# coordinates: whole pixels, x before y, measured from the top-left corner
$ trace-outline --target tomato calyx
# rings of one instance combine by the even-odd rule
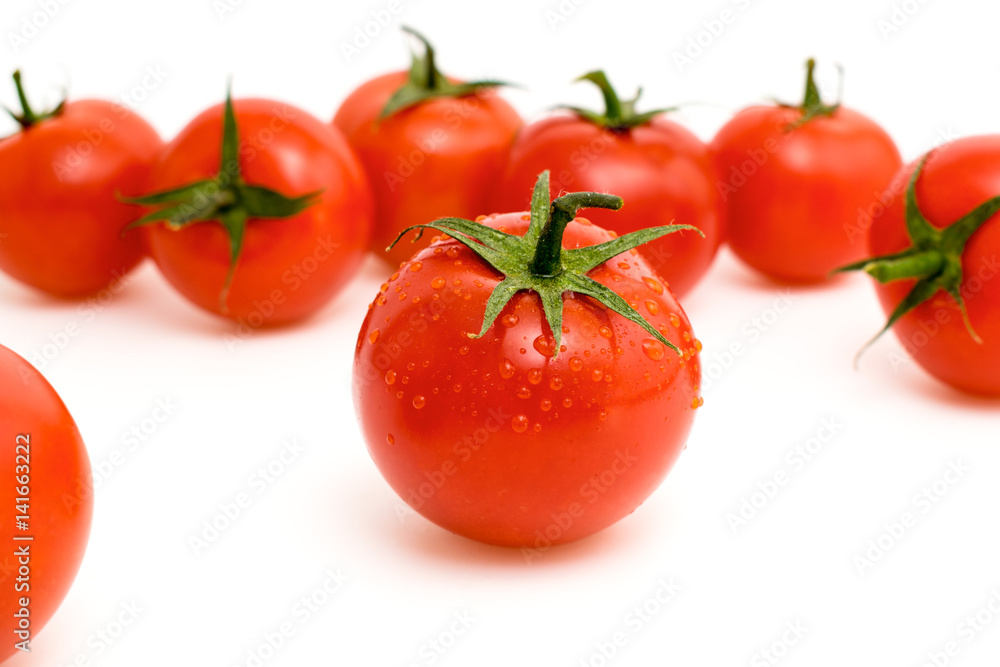
[[[905,220],[907,233],[912,243],[910,248],[901,252],[867,259],[839,268],[834,272],[864,271],[883,284],[896,280],[917,278],[916,284],[894,310],[882,330],[861,349],[858,356],[888,330],[904,315],[942,290],[949,294],[959,307],[965,327],[974,341],[979,344],[983,342],[974,329],[968,316],[961,290],[963,277],[962,256],[967,241],[984,223],[1000,210],[1000,196],[989,199],[947,227],[939,230],[928,221],[921,211],[916,198],[915,186],[928,158],[925,154],[910,177],[905,198]]]
[[[832,105],[824,104],[814,78],[814,72],[816,64],[815,59],[811,58],[806,62],[807,72],[803,102],[799,105],[788,104],[778,101],[779,107],[797,109],[803,114],[794,122],[789,124],[788,129],[792,130],[802,126],[817,117],[826,116],[831,116],[841,107],[842,90],[838,92],[838,100]],[[840,74],[840,85],[842,89],[843,81],[843,69],[838,65],[838,70]]]
[[[415,37],[425,48],[422,56],[414,52],[407,82],[394,93],[380,112],[378,119],[383,120],[398,112],[434,98],[447,97],[454,98],[477,94],[483,89],[511,85],[505,82],[494,80],[483,80],[459,83],[453,83],[437,69],[435,62],[435,50],[428,40],[421,34],[408,26],[404,26],[400,29]]]
[[[549,173],[546,169],[539,175],[532,194],[529,230],[522,236],[513,235],[476,222],[459,218],[442,218],[433,222],[409,227],[396,238],[394,245],[411,230],[418,230],[414,242],[429,228],[439,231],[464,244],[505,277],[494,289],[487,301],[481,330],[477,334],[466,333],[471,339],[484,336],[508,302],[521,290],[533,291],[540,297],[545,318],[554,338],[553,357],[558,355],[562,335],[563,293],[572,292],[590,297],[649,332],[653,337],[679,355],[680,351],[615,291],[586,275],[592,270],[607,261],[640,245],[680,230],[691,230],[703,236],[701,231],[690,225],[670,225],[642,229],[594,246],[571,249],[562,248],[563,233],[580,208],[620,209],[624,203],[621,198],[613,195],[590,192],[569,193],[550,202]]]
[[[42,121],[57,117],[62,114],[66,104],[65,96],[55,108],[40,112],[35,112],[32,108],[28,100],[22,83],[22,79],[20,70],[16,70],[12,76],[16,89],[21,109],[20,115],[11,109],[4,107],[7,112],[20,126],[22,130],[26,130]]]
[[[596,125],[615,131],[626,131],[634,127],[645,125],[658,115],[676,110],[677,107],[662,108],[640,113],[635,112],[635,106],[642,92],[642,87],[637,90],[635,97],[628,100],[621,100],[605,74],[602,70],[596,70],[580,76],[576,81],[589,81],[597,85],[603,96],[605,104],[605,110],[604,114],[577,107],[570,106],[558,107],[570,111],[582,118]]]
[[[179,230],[192,224],[215,221],[222,225],[230,240],[230,264],[220,296],[220,308],[223,313],[228,313],[227,297],[242,248],[247,222],[252,219],[282,219],[294,216],[316,203],[323,191],[316,191],[295,197],[289,197],[274,190],[249,184],[243,179],[239,159],[239,136],[230,92],[227,91],[224,114],[220,172],[213,177],[177,188],[136,197],[120,197],[126,203],[158,208],[126,226],[123,232],[141,226],[164,222],[168,229]]]

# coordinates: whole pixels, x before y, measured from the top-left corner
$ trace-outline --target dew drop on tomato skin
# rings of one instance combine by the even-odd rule
[[[431,282],[431,287],[434,289],[440,289],[445,286],[447,281],[442,277],[436,277]]]
[[[380,334],[379,329],[374,329],[369,335],[368,339],[371,344],[376,344],[379,338]]]
[[[613,333],[612,329],[607,326],[601,326],[598,331],[599,335],[605,339],[609,339],[612,337]]]
[[[395,381],[397,376],[396,372],[392,370],[388,370],[385,375],[385,380],[388,385],[392,385]]]
[[[568,397],[567,397],[563,399],[562,403],[563,407],[568,408],[572,407],[573,403],[572,399]]]
[[[603,379],[604,375],[603,371],[599,369],[595,369],[591,375],[593,381],[599,382]]]
[[[529,383],[535,385],[540,384],[543,378],[543,372],[539,369],[529,369],[527,376]]]
[[[516,369],[514,364],[508,358],[504,358],[499,365],[499,374],[504,379],[509,379],[514,376]]]
[[[425,396],[418,395],[413,397],[412,403],[413,407],[417,409],[421,409],[425,406],[426,402]]]
[[[518,315],[514,313],[511,313],[504,316],[501,320],[502,325],[507,328],[511,328],[515,326],[519,323],[519,319]]]
[[[676,328],[680,327],[681,321],[679,317],[676,314],[672,313],[669,316],[669,320],[671,325]]]
[[[544,357],[553,357],[552,353],[555,345],[554,339],[543,334],[536,337],[533,342],[534,349]]]
[[[390,445],[394,444],[395,440],[394,436],[391,434],[387,434],[387,435],[386,439],[388,444]]]
[[[419,261],[415,261],[411,263],[409,268],[411,272],[415,273],[420,271],[423,267],[423,263]]]
[[[555,375],[550,379],[549,386],[550,388],[557,391],[562,389],[564,383],[560,375]]]
[[[446,256],[450,259],[454,259],[458,257],[459,251],[457,247],[451,247],[446,250]]]
[[[515,393],[518,398],[525,399],[530,398],[531,394],[531,390],[526,386],[520,386]]]
[[[513,417],[511,421],[511,426],[514,431],[518,433],[522,433],[526,431],[529,425],[529,421],[526,415],[522,414]]]
[[[551,400],[547,399],[543,399],[540,403],[540,409],[544,412],[551,410],[552,406]]]
[[[464,355],[468,354],[469,350],[469,346],[462,346],[459,350],[459,355]]]
[[[642,279],[643,283],[651,290],[655,293],[659,295],[663,294],[663,287],[658,281],[651,277],[645,276]]]
[[[577,372],[581,371],[584,367],[584,363],[582,359],[578,357],[574,356],[569,361],[569,366],[572,371]]]
[[[645,300],[645,306],[650,315],[654,316],[658,315],[660,311],[659,306],[655,301],[651,300]]]

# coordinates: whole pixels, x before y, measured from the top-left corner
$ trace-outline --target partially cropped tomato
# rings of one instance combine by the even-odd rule
[[[511,142],[522,121],[516,111],[495,93],[496,81],[459,82],[442,75],[436,68],[433,49],[422,36],[406,28],[424,43],[427,55],[415,58],[410,72],[396,72],[372,79],[351,93],[342,104],[333,120],[358,154],[371,181],[376,197],[376,224],[371,246],[373,252],[396,265],[409,257],[414,248],[385,250],[407,226],[444,216],[475,217],[487,211],[487,196],[502,169]]]
[[[197,306],[255,327],[282,324],[308,316],[327,303],[356,272],[370,239],[373,207],[369,185],[357,159],[339,132],[301,109],[265,99],[227,100],[225,104],[210,108],[194,119],[166,148],[154,167],[146,188],[155,192],[133,201],[157,209],[134,224],[148,226],[151,255],[168,281]]]
[[[678,228],[662,226],[619,238],[575,215],[579,207],[620,207],[621,200],[608,194],[574,193],[555,199],[550,216],[547,171],[535,189],[531,213],[492,215],[477,222],[448,218],[427,225],[447,235],[413,256],[382,287],[361,327],[354,363],[354,401],[369,451],[388,483],[415,511],[452,532],[491,544],[525,548],[529,559],[553,545],[583,538],[627,516],[655,490],[680,454],[699,405],[700,346],[678,301],[634,247]]]
[[[752,106],[741,111],[719,130],[711,144],[718,170],[718,188],[726,209],[726,239],[734,253],[753,268],[778,281],[807,283],[826,280],[833,269],[864,256],[868,210],[879,205],[886,187],[903,162],[890,136],[875,122],[857,112],[837,104],[831,106],[823,105],[813,78],[814,62],[809,60],[805,98],[801,106]]]
[[[598,85],[605,97],[605,115],[574,108],[527,125],[516,138],[505,171],[493,190],[491,210],[515,210],[522,206],[539,171],[550,169],[554,191],[605,190],[617,193],[628,203],[621,213],[594,211],[589,215],[596,224],[621,234],[650,226],[675,223],[696,226],[705,236],[689,232],[673,234],[649,243],[639,250],[678,296],[692,289],[709,267],[720,244],[722,228],[712,162],[706,145],[684,127],[665,118],[663,109],[638,114],[634,110],[636,100],[621,101],[603,73],[598,71],[581,77]]]
[[[75,423],[58,395],[40,374],[22,358],[0,345],[0,469],[4,482],[0,488],[1,516],[3,520],[3,546],[0,555],[0,619],[0,627],[4,640],[0,648],[0,662],[19,651],[29,652],[38,634],[53,615],[70,588],[83,558],[90,530],[93,507],[89,459]]]
[[[125,225],[135,217],[136,208],[118,201],[115,193],[140,187],[163,145],[156,131],[130,109],[108,101],[87,99],[63,103],[51,112],[35,113],[28,104],[21,83],[19,71],[13,75],[24,109],[17,119],[23,130],[0,141],[0,268],[19,281],[58,297],[75,298],[91,295],[117,281],[139,263],[146,251],[142,232],[121,233]]]
[[[878,297],[890,320],[884,329],[892,329],[908,354],[931,375],[954,387],[973,394],[1000,396],[1000,218],[996,213],[1000,210],[1000,134],[960,139],[939,148],[900,172],[883,215],[875,217],[868,236],[872,257],[845,268],[866,271],[877,280]]]

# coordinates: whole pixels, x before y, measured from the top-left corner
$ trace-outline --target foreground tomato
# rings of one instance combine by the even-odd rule
[[[126,107],[103,100],[80,100],[62,104],[50,113],[33,113],[22,88],[19,71],[14,76],[24,112],[16,117],[23,130],[0,141],[0,268],[19,281],[59,297],[78,298],[101,291],[130,271],[144,257],[145,245],[141,231],[122,235],[122,229],[134,217],[136,209],[117,200],[115,194],[142,186],[163,144],[154,129]]]
[[[757,106],[744,109],[719,130],[711,145],[717,160],[719,192],[726,208],[727,240],[735,253],[746,263],[770,277],[785,282],[813,282],[825,280],[834,268],[865,256],[866,211],[880,202],[881,194],[902,163],[899,152],[886,132],[867,117],[839,105],[823,105],[813,79],[814,61],[809,61],[804,103],[800,106]]]
[[[653,225],[690,224],[703,232],[705,238],[693,233],[672,234],[647,244],[640,251],[676,294],[682,295],[691,289],[708,269],[721,240],[721,226],[712,163],[706,146],[688,130],[664,117],[664,109],[638,114],[634,111],[635,100],[621,102],[603,72],[592,72],[581,78],[598,84],[605,98],[606,110],[604,116],[579,109],[570,109],[573,114],[557,114],[526,126],[514,143],[506,169],[493,194],[491,210],[515,210],[521,207],[539,171],[551,169],[555,191],[584,190],[607,190],[619,194],[628,204],[621,214],[600,210],[588,214],[597,225],[623,234]]]
[[[870,250],[875,257],[846,267],[842,270],[865,270],[876,279],[879,299],[890,319],[883,332],[891,327],[909,355],[933,376],[965,392],[1000,397],[1000,262],[1000,223],[996,214],[1000,207],[1000,135],[963,138],[933,151],[920,162],[902,171],[893,183],[908,183],[905,198],[897,191],[882,216],[876,217],[869,232]]]
[[[3,524],[3,548],[0,557],[0,583],[3,587],[0,603],[3,643],[0,647],[0,662],[20,650],[29,650],[38,633],[53,615],[72,584],[83,557],[90,529],[93,505],[92,494],[80,492],[91,488],[90,466],[85,448],[73,420],[57,394],[39,373],[23,359],[0,345],[0,438],[2,453],[0,468],[4,482],[0,490]]]
[[[134,224],[149,225],[150,251],[162,273],[180,292],[198,306],[253,327],[282,324],[308,316],[327,303],[355,273],[370,237],[372,220],[371,192],[359,163],[338,131],[301,110],[278,102],[260,99],[227,101],[200,114],[168,146],[153,168],[148,187],[158,192],[131,200],[157,209]]]
[[[536,185],[531,214],[505,214],[482,219],[482,224],[450,218],[427,225],[450,236],[420,251],[383,285],[362,326],[355,354],[354,399],[364,435],[375,463],[395,491],[419,513],[450,531],[491,544],[524,547],[529,558],[554,544],[577,540],[607,527],[633,511],[661,482],[682,449],[700,400],[699,344],[679,303],[633,247],[680,227],[653,228],[618,238],[581,218],[572,221],[578,207],[620,208],[620,198],[582,192],[558,198],[550,206],[547,171]]]
[[[445,216],[474,217],[487,210],[487,196],[502,168],[511,142],[522,121],[516,111],[492,90],[501,82],[485,81],[463,83],[447,78],[436,69],[433,48],[421,35],[404,28],[423,42],[427,54],[421,58],[414,56],[411,71],[386,74],[364,84],[345,99],[332,122],[344,133],[364,165],[374,189],[377,205],[376,227],[370,248],[396,266],[412,254],[414,247],[386,249],[403,229],[417,222]]]

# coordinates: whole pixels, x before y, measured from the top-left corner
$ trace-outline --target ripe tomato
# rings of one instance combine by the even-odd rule
[[[131,270],[146,254],[142,232],[121,233],[123,228],[134,216],[136,209],[117,200],[116,192],[141,186],[163,144],[155,130],[128,108],[104,100],[83,100],[68,102],[49,113],[33,113],[24,95],[18,71],[13,75],[24,109],[18,119],[24,129],[0,142],[0,269],[24,283],[58,297],[79,298],[102,290]]]
[[[878,297],[890,320],[885,329],[892,328],[908,354],[931,375],[954,387],[973,394],[1000,396],[1000,279],[1000,262],[1000,222],[996,213],[1000,208],[1000,135],[963,138],[934,150],[919,163],[907,167],[894,179],[893,198],[882,215],[875,218],[869,232],[870,251],[875,256],[845,268],[866,270],[880,282],[876,284]]]
[[[399,246],[386,250],[403,229],[415,223],[445,216],[473,217],[487,211],[487,196],[502,168],[511,142],[522,122],[516,111],[492,90],[500,82],[486,81],[463,83],[447,78],[436,69],[433,49],[423,37],[406,29],[423,41],[427,53],[422,59],[415,56],[412,71],[390,73],[368,81],[350,94],[340,107],[332,123],[342,131],[359,156],[374,188],[377,212],[371,250],[395,265],[409,257],[416,248]]]
[[[158,209],[135,223],[149,225],[150,253],[169,282],[196,305],[253,327],[282,324],[308,316],[328,302],[354,274],[361,261],[372,230],[371,191],[360,165],[339,132],[300,109],[262,98],[233,101],[201,113],[169,144],[153,168],[147,187],[158,192],[133,200]]]
[[[789,282],[813,282],[825,280],[834,268],[864,256],[864,229],[855,222],[875,202],[901,165],[900,153],[887,133],[870,119],[841,105],[823,106],[813,79],[814,62],[809,60],[805,100],[801,106],[755,106],[744,109],[719,130],[711,145],[717,166],[719,192],[726,208],[727,240],[734,252],[746,263],[775,280]]]
[[[614,235],[580,218],[570,223],[578,206],[607,205],[573,198],[611,196],[580,192],[556,199],[550,216],[547,172],[536,189],[531,214],[516,213],[483,217],[480,224],[448,218],[429,225],[450,235],[421,250],[382,286],[360,330],[354,363],[354,398],[364,437],[374,461],[393,489],[420,514],[450,531],[491,544],[525,547],[528,559],[555,544],[577,540],[605,528],[633,511],[660,483],[680,453],[699,405],[700,346],[679,303],[633,246],[677,228],[665,227],[615,239]],[[549,254],[549,270],[537,269],[544,248]]]
[[[3,554],[0,558],[0,582],[4,589],[0,602],[4,642],[0,648],[0,662],[16,653],[18,648],[29,649],[37,634],[54,614],[73,582],[83,557],[89,534],[93,508],[92,494],[79,494],[80,489],[91,489],[89,460],[75,423],[57,394],[41,375],[23,359],[5,347],[0,346],[0,439],[3,451],[0,466],[4,483],[0,489],[4,530]]]
[[[653,225],[690,224],[703,232],[704,239],[693,233],[670,234],[644,246],[641,252],[678,296],[690,291],[709,268],[721,240],[722,225],[715,191],[713,165],[707,148],[694,134],[663,116],[663,110],[637,114],[633,111],[636,99],[622,103],[602,72],[593,72],[581,78],[595,82],[603,92],[607,109],[604,116],[573,108],[571,114],[557,114],[527,125],[514,142],[507,165],[493,193],[491,210],[515,210],[522,206],[537,174],[544,169],[552,171],[554,191],[607,189],[620,195],[628,203],[622,214],[601,210],[589,213],[595,224],[622,234]]]

